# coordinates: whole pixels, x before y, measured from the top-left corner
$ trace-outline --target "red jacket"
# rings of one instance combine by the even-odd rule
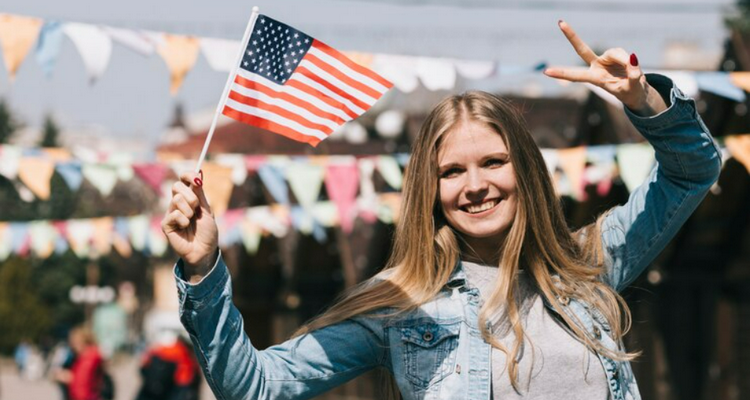
[[[103,382],[103,359],[96,346],[88,346],[82,353],[78,354],[71,368],[72,379],[69,385],[69,394],[71,400],[100,400],[100,392]]]

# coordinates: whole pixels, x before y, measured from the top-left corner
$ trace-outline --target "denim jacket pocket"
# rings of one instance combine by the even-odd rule
[[[403,349],[403,358],[405,374],[408,380],[418,389],[424,389],[442,380],[453,372],[455,368],[457,351],[461,321],[449,321],[445,322],[437,320],[428,319],[412,321],[399,327]]]

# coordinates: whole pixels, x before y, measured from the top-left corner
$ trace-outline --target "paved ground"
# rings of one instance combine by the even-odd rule
[[[28,381],[20,378],[12,364],[7,362],[0,362],[0,400],[54,400],[61,399],[61,395],[57,386],[49,380]],[[138,370],[138,361],[134,358],[125,358],[111,364],[110,369],[116,387],[116,400],[133,400],[140,385],[140,378]],[[201,393],[201,400],[215,400],[204,380]]]

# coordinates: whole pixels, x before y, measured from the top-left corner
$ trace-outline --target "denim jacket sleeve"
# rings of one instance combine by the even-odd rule
[[[262,351],[255,349],[244,331],[242,317],[232,302],[231,278],[221,256],[211,272],[198,284],[190,284],[183,279],[182,259],[175,265],[175,273],[180,303],[180,318],[190,336],[207,381],[218,400],[251,399],[307,399],[345,382],[375,367],[384,366],[387,355],[383,332],[384,326],[379,319],[363,317],[350,319],[289,340]]]
[[[633,124],[654,148],[657,165],[645,182],[632,192],[626,204],[613,208],[605,218],[602,225],[602,236],[607,266],[605,280],[619,292],[639,276],[664,248],[700,203],[713,183],[717,180],[721,169],[721,154],[695,108],[695,102],[687,97],[665,76],[649,74],[646,79],[662,96],[669,107],[660,114],[650,117],[639,117],[626,108],[625,112]]]

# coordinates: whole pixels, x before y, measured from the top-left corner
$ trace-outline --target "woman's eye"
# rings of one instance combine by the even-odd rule
[[[442,178],[448,178],[457,175],[460,171],[456,168],[451,168],[441,173],[440,176]]]
[[[490,159],[486,161],[485,165],[488,166],[501,166],[505,164],[506,162],[506,160],[500,159]]]

